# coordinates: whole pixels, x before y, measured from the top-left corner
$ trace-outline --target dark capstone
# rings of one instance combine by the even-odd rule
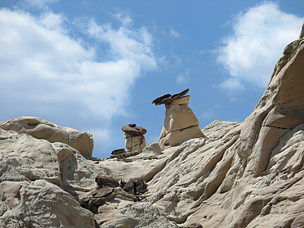
[[[99,187],[103,188],[104,187],[118,187],[119,185],[118,181],[113,178],[109,177],[102,176],[98,175],[97,177],[96,175],[95,181]]]
[[[168,98],[172,96],[171,94],[166,94],[158,98],[157,98],[151,102],[153,103],[151,104],[160,105],[165,103],[163,101]]]
[[[121,153],[126,153],[125,149],[115,149],[117,150],[113,150],[111,154],[114,155],[123,154]]]
[[[189,91],[189,89],[187,89],[179,93],[173,95],[169,94],[164,95],[152,101],[152,104],[158,105],[165,104],[170,104],[173,100],[178,99],[186,95]]]
[[[130,125],[126,125],[122,127],[122,131],[131,135],[140,136],[142,136],[146,134],[147,132],[148,131],[144,128],[139,126],[136,126],[136,124],[128,124]]]

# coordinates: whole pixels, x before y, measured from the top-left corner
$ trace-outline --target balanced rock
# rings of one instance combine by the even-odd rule
[[[127,147],[127,152],[141,152],[146,146],[146,141],[144,135],[148,131],[144,128],[139,126],[136,126],[136,124],[130,124],[122,127],[122,131],[126,134],[124,134],[126,149]]]
[[[156,105],[165,104],[166,108],[166,112],[165,116],[164,125],[159,138],[159,143],[162,150],[168,146],[175,146],[179,144],[183,141],[188,139],[195,138],[206,137],[201,131],[199,127],[199,122],[197,118],[193,112],[188,106],[190,95],[184,96],[188,93],[189,89],[186,89],[180,93],[168,96],[169,94],[163,96],[156,99],[152,102]]]
[[[11,130],[15,131],[19,133],[25,133],[30,135],[38,139],[44,139],[52,143],[55,142],[61,142],[69,145],[79,151],[83,156],[88,157],[92,157],[93,145],[93,139],[92,134],[87,132],[83,132],[67,127],[62,127],[38,117],[33,117],[21,117],[4,122],[0,122],[0,128],[7,130]]]

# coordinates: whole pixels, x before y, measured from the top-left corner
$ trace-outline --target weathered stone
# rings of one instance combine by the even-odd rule
[[[158,105],[165,104],[169,105],[173,100],[178,99],[182,97],[188,93],[189,91],[189,89],[187,89],[179,93],[173,95],[169,94],[164,95],[152,101],[152,104]]]
[[[98,186],[102,188],[105,187],[118,187],[119,185],[118,181],[113,178],[104,176],[98,176],[100,175],[96,176],[95,180]]]
[[[113,150],[111,154],[114,155],[116,155],[126,153],[125,149],[115,149],[117,150]]]
[[[159,143],[162,150],[168,146],[175,146],[179,144],[183,141],[188,139],[195,138],[206,137],[201,131],[199,127],[199,122],[197,118],[193,112],[188,106],[190,95],[182,96],[188,92],[188,89],[179,94],[173,95],[172,101],[166,103],[166,112],[165,116],[164,125],[159,138]]]
[[[167,219],[159,210],[159,209],[147,203],[138,203],[136,204],[130,204],[119,210],[119,211],[115,218],[110,220],[106,222],[101,225],[102,228],[118,227],[139,228],[149,227],[168,228],[179,228],[176,224]]]
[[[131,135],[127,133],[124,134],[126,148],[128,153],[135,152],[141,152],[146,146],[146,141],[144,136]]]
[[[125,183],[122,184],[122,186],[123,190],[129,193],[137,195],[145,193],[147,190],[147,185],[144,180],[143,180],[139,178],[131,178],[130,180]]]
[[[276,65],[270,82],[263,96],[251,115],[241,123],[233,123],[222,121],[216,121],[202,129],[208,138],[201,137],[186,140],[175,147],[168,147],[161,151],[158,143],[151,144],[126,162],[118,158],[102,160],[97,164],[92,160],[86,159],[75,149],[64,143],[50,143],[44,140],[39,140],[27,135],[0,129],[0,208],[0,227],[95,227],[91,212],[80,207],[71,195],[80,200],[81,205],[90,205],[90,210],[94,211],[94,217],[99,227],[194,227],[225,228],[288,227],[295,228],[303,227],[304,203],[304,122],[303,118],[304,88],[304,41],[300,39],[291,43],[285,48],[283,56]],[[140,195],[134,195],[125,191],[120,187],[96,187],[94,180],[97,175],[126,180],[134,178],[140,178],[146,181],[148,190]],[[170,106],[179,100],[188,105],[186,95],[172,101],[171,95],[158,100],[158,104],[163,103]],[[123,185],[127,191],[139,194],[135,182],[131,180],[128,185]],[[63,187],[68,193],[56,186],[41,179],[56,183],[53,179],[63,182]],[[57,171],[51,169],[59,166]],[[30,150],[27,145],[32,145]]]
[[[199,224],[195,223],[194,223],[190,224],[191,225],[184,227],[186,226],[180,228],[203,228],[203,226]]]
[[[136,126],[136,124],[128,124],[130,125],[126,125],[122,127],[122,130],[123,132],[133,136],[142,136],[146,134],[147,132],[148,131],[144,128],[139,126]]]
[[[0,181],[33,181],[39,179],[44,179],[59,186],[63,185],[60,172],[60,168],[57,155],[51,144],[45,140],[40,140],[26,134],[21,134],[11,131],[7,131],[0,129]]]
[[[107,196],[111,195],[113,193],[114,189],[114,188],[107,187],[103,187],[105,188],[95,189],[90,192],[90,196],[87,196],[80,199],[80,205],[85,208],[93,212],[93,213],[97,213],[98,211],[98,207],[104,203],[110,198],[108,197],[107,199]]]
[[[30,135],[38,139],[45,139],[52,143],[55,142],[60,142],[65,143],[71,146],[80,152],[83,156],[90,157],[92,156],[93,146],[93,139],[92,134],[87,132],[83,132],[67,127],[62,127],[38,117],[20,117],[15,119],[9,120],[5,122],[0,122],[0,128],[7,130],[12,130],[21,133],[25,133]]]
[[[37,180],[31,183],[27,182],[11,182],[5,181],[0,184],[0,198],[9,206],[0,218],[0,227],[7,227],[9,228],[18,227],[88,227],[95,228],[95,224],[93,214],[89,211],[81,207],[77,201],[69,194],[57,186],[42,180]]]
[[[85,193],[95,186],[95,177],[99,175],[105,176],[108,175],[112,175],[109,169],[105,169],[102,167],[98,167],[89,160],[83,157],[77,150],[66,144],[58,142],[51,144],[53,148],[56,152],[58,156],[63,156],[64,159],[60,160],[59,161],[60,170],[63,183],[63,188],[77,199],[82,197]]]

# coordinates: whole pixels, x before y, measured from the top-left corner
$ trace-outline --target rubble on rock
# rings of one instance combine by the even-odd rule
[[[125,182],[121,180],[119,185],[118,181],[113,178],[109,177],[103,176],[98,175],[95,179],[96,183],[97,183],[98,187],[93,189],[84,197],[80,199],[80,205],[85,208],[93,212],[93,213],[97,213],[100,206],[108,201],[120,196],[117,195],[123,196],[123,198],[128,198],[128,200],[139,201],[141,200],[137,195],[144,194],[147,190],[147,186],[144,180],[138,178],[130,179],[129,181]],[[121,190],[125,191],[124,194]]]

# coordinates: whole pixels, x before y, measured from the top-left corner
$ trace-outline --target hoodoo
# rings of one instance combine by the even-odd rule
[[[160,148],[164,149],[169,146],[175,146],[179,144],[183,141],[188,139],[195,138],[206,137],[201,131],[199,127],[199,122],[197,118],[194,113],[188,106],[190,95],[185,95],[189,92],[189,88],[179,93],[173,95],[167,94],[153,100],[152,104],[158,105],[165,104],[166,110],[164,125],[161,132],[159,139]]]

